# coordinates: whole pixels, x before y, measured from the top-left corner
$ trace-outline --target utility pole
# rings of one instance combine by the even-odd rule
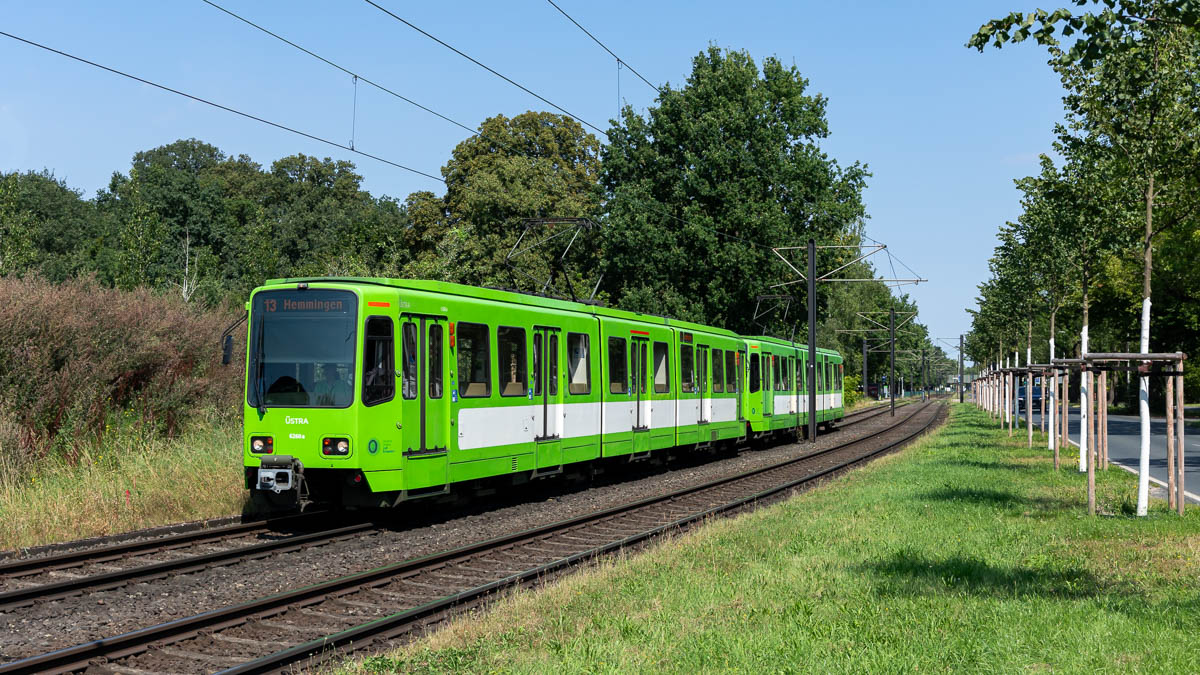
[[[810,442],[815,444],[817,436],[817,401],[815,393],[816,373],[815,365],[816,357],[816,318],[817,314],[816,301],[816,246],[815,239],[810,238],[807,243],[808,348],[807,380],[809,392],[808,399],[808,419],[809,423],[808,436]]]
[[[963,346],[964,336],[960,334],[959,347],[959,402],[964,403],[964,393],[963,391],[964,383]]]
[[[926,361],[925,350],[922,348],[921,355],[921,400],[925,401],[926,385]]]
[[[890,357],[889,362],[890,373],[889,378],[890,410],[890,416],[894,417],[895,407],[895,312],[894,307],[889,310]]]
[[[862,380],[863,394],[864,400],[867,396],[868,388],[868,365],[867,361],[868,357],[867,336],[863,336],[862,355]]]

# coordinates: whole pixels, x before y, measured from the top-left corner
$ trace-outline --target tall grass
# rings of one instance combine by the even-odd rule
[[[197,416],[179,436],[169,439],[128,419],[112,427],[99,443],[79,446],[74,456],[51,455],[34,464],[16,459],[8,453],[0,453],[0,535],[0,550],[116,533],[165,524],[241,513],[245,495],[242,475],[240,427],[211,412]]]

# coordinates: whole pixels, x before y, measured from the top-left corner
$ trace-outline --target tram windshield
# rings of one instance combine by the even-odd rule
[[[353,402],[357,311],[357,298],[352,292],[335,290],[281,290],[257,293],[252,306],[249,340],[250,354],[248,361],[247,402],[254,407],[347,407]]]

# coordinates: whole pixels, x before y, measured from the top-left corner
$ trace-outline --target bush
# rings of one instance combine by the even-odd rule
[[[864,393],[860,390],[861,384],[861,377],[856,375],[848,375],[843,378],[843,405],[846,410],[854,407],[864,397]]]
[[[113,421],[132,418],[151,434],[173,436],[189,413],[203,407],[212,407],[232,419],[238,410],[243,369],[237,365],[221,368],[219,337],[224,328],[238,318],[240,309],[204,310],[175,298],[146,290],[120,291],[103,287],[90,278],[55,285],[38,278],[0,279],[0,440],[6,455],[15,442],[19,456],[38,458],[57,451],[72,459],[82,447],[98,442]],[[235,349],[235,357],[245,352]]]

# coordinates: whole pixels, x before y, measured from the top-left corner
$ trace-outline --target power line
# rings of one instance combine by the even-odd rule
[[[0,35],[59,55],[123,77],[238,115],[294,134],[385,163],[394,167],[444,183],[443,178],[404,165],[388,159],[278,123],[235,109],[231,107],[160,84],[89,60],[0,30]]]
[[[350,70],[296,43],[209,0],[201,1],[228,15],[307,54],[324,63],[351,76],[426,112],[463,129],[473,134],[482,136],[482,134],[468,126],[392,90],[360,74]]]
[[[501,73],[465,53],[381,6],[372,0],[364,0],[368,4],[450,50],[534,97],[556,109],[566,115],[593,129],[600,134],[605,134],[604,130],[578,116],[571,113],[565,109]]]
[[[662,94],[662,89],[652,83],[626,61],[622,59],[560,7],[552,0],[546,1],[613,57],[618,63],[626,67],[650,87]]]

